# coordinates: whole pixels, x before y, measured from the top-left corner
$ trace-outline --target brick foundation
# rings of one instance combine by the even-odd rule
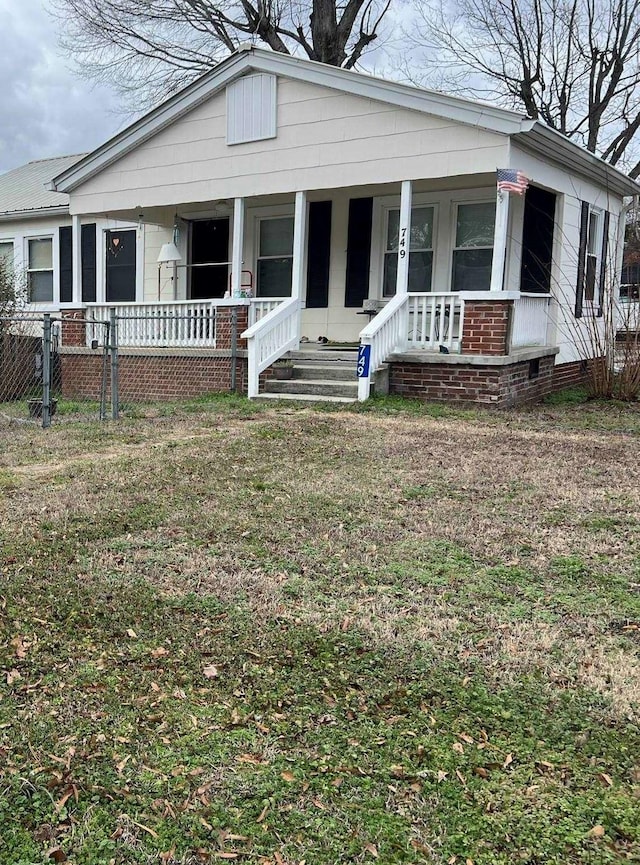
[[[555,391],[585,384],[587,376],[587,362],[583,361],[577,361],[568,363],[560,364],[554,367],[553,376],[553,390]]]
[[[478,404],[505,407],[537,401],[554,389],[554,355],[531,360],[525,360],[499,366],[437,363],[413,363],[393,362],[390,366],[390,392],[404,396],[430,401],[440,401]],[[537,366],[537,375],[530,376]]]
[[[127,354],[126,350],[119,350],[119,396],[121,401],[141,402],[158,401],[170,401],[196,397],[217,392],[231,392],[231,357],[225,356]],[[65,398],[99,399],[102,370],[102,351],[91,352],[61,353],[62,375],[62,393]],[[247,382],[247,362],[245,356],[236,359],[237,392],[246,394]],[[107,371],[107,386],[110,394],[109,369]]]

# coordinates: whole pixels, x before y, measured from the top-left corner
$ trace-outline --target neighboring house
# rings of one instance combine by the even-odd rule
[[[560,384],[579,379],[587,359],[582,339],[600,313],[602,294],[614,284],[621,268],[623,197],[640,193],[640,185],[540,122],[506,110],[246,46],[80,161],[51,172],[50,189],[69,196],[76,250],[84,223],[117,218],[146,234],[141,290],[96,292],[98,307],[87,307],[83,267],[73,269],[71,306],[99,319],[107,316],[106,303],[137,300],[140,327],[126,329],[137,352],[157,358],[159,350],[223,349],[217,334],[197,327],[170,330],[167,317],[198,318],[231,303],[223,297],[230,291],[246,322],[246,384],[251,397],[270,384],[263,375],[277,358],[298,348],[302,336],[371,345],[371,370],[361,369],[359,395],[365,398],[375,372],[387,369],[391,391],[430,398],[459,399],[502,404],[534,398]],[[526,195],[496,194],[496,169],[517,169],[530,180]],[[195,373],[186,390],[207,387]],[[73,346],[77,363],[83,347]],[[249,291],[254,300],[238,299]]]
[[[52,177],[68,168],[82,158],[82,154],[34,161],[0,175],[0,257],[13,261],[16,270],[24,275],[29,309],[41,311],[57,311],[72,301],[73,238],[72,221],[69,211],[69,195],[46,189]],[[76,235],[82,279],[82,303],[142,299],[142,245],[137,243],[138,225],[112,219],[107,215],[97,216],[84,216],[78,220],[79,230]],[[109,251],[115,247],[131,246],[133,253],[131,266],[119,267]]]

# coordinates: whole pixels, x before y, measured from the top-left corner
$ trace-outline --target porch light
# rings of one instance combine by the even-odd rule
[[[157,264],[177,262],[181,260],[182,256],[174,242],[172,241],[163,244],[157,259]]]

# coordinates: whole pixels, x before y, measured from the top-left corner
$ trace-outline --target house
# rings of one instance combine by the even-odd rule
[[[640,193],[638,183],[539,122],[507,110],[247,46],[91,153],[53,173],[49,191],[69,195],[73,256],[71,295],[64,294],[65,317],[104,320],[115,303],[117,314],[136,321],[120,329],[121,364],[134,355],[154,398],[168,394],[169,358],[183,357],[180,393],[210,389],[202,368],[234,362],[248,395],[325,392],[345,353],[300,353],[301,339],[363,344],[357,394],[366,399],[372,385],[405,395],[503,405],[528,400],[581,377],[589,359],[584,337],[601,311],[603,295],[614,283],[621,266],[624,197]],[[145,239],[138,287],[86,292],[81,254],[83,225],[112,219],[136,228]],[[69,377],[94,361],[77,327],[70,327],[62,349],[70,354]],[[268,376],[272,363],[285,355],[293,356],[300,375],[292,382],[275,385]],[[496,192],[496,169],[511,169],[514,177],[528,179],[526,195]],[[230,346],[225,314],[234,306],[243,341]],[[347,394],[355,388],[354,359],[349,372]]]

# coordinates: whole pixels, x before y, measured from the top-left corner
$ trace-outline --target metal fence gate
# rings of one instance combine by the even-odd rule
[[[48,313],[23,313],[0,317],[0,424],[28,422],[40,425],[44,428],[71,416],[104,419],[112,406],[107,406],[107,382],[111,370],[109,323],[100,323],[104,334],[103,342],[102,371],[96,392],[82,399],[64,400],[62,396],[62,358],[59,350],[60,344],[61,320]]]

